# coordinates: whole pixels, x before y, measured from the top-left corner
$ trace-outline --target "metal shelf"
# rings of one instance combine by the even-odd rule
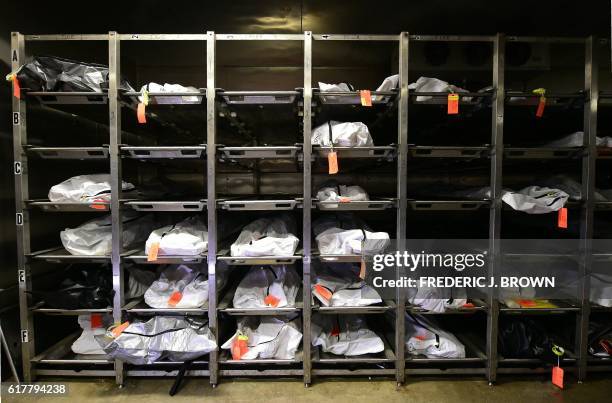
[[[317,303],[312,304],[312,309],[314,312],[318,312],[322,314],[382,314],[397,309],[396,303],[392,300],[384,300],[383,303],[374,305],[362,306],[323,306]]]
[[[550,300],[551,304],[557,305],[557,307],[541,308],[525,308],[521,307],[517,308],[511,308],[500,302],[500,312],[507,314],[555,314],[571,312],[578,312],[582,309],[580,306],[568,301],[554,300]]]
[[[509,159],[568,159],[581,157],[584,149],[580,147],[506,147],[504,150],[504,156]]]
[[[594,206],[595,210],[602,211],[607,211],[612,210],[612,201],[606,201],[604,202],[598,201],[594,203]]]
[[[81,355],[73,353],[70,347],[74,341],[78,338],[81,332],[79,331],[64,338],[43,352],[35,356],[31,360],[32,363],[41,364],[66,365],[112,365],[114,362],[103,355]]]
[[[490,153],[490,148],[486,146],[474,147],[452,146],[421,146],[409,145],[408,148],[409,155],[414,158],[465,158],[469,159],[488,158]]]
[[[407,207],[417,210],[490,210],[489,235],[496,239],[501,223],[501,194],[503,158],[563,158],[582,157],[582,194],[593,194],[595,158],[612,159],[611,149],[572,149],[576,154],[564,155],[565,149],[503,148],[504,108],[524,108],[526,113],[533,114],[539,96],[531,93],[504,92],[504,41],[531,41],[551,43],[571,43],[585,46],[585,91],[572,94],[547,93],[547,106],[553,113],[563,113],[568,107],[584,110],[584,133],[594,139],[596,132],[597,105],[592,100],[597,84],[595,38],[514,38],[500,34],[491,36],[415,35],[352,35],[294,34],[220,35],[211,32],[197,35],[121,35],[114,33],[99,35],[23,35],[16,32],[12,37],[12,72],[26,60],[26,45],[31,41],[54,40],[99,40],[108,44],[109,93],[29,93],[13,101],[14,161],[27,168],[29,158],[109,161],[112,184],[113,201],[120,201],[123,157],[139,159],[193,159],[207,167],[204,173],[195,173],[207,186],[205,200],[165,201],[128,200],[110,205],[114,220],[113,256],[73,256],[60,247],[31,253],[29,207],[56,209],[44,200],[29,200],[30,176],[25,168],[15,175],[16,213],[24,215],[23,225],[17,225],[18,268],[25,271],[25,282],[19,286],[20,300],[25,301],[31,288],[32,261],[111,263],[116,296],[112,311],[115,322],[122,321],[125,314],[208,314],[213,335],[220,335],[218,312],[234,315],[281,313],[276,310],[235,310],[218,302],[215,263],[237,265],[302,263],[304,290],[311,290],[311,258],[332,262],[360,262],[361,255],[319,255],[311,250],[312,207],[321,209],[322,204],[312,200],[312,157],[326,158],[331,148],[310,147],[314,105],[320,110],[363,115],[388,120],[397,107],[397,134],[392,145],[360,148],[333,147],[340,158],[363,158],[371,162],[397,159],[397,196],[384,202],[384,209],[392,208],[397,225],[396,239],[406,238]],[[121,40],[199,40],[206,50],[206,88],[184,96],[218,95],[222,102],[215,102],[212,96],[192,107],[201,109],[201,121],[206,122],[206,143],[189,146],[122,146],[121,107],[134,108],[133,101],[140,93],[126,93],[120,89]],[[129,206],[140,211],[193,211],[183,203],[195,203],[199,212],[207,205],[210,249],[205,256],[198,256],[197,262],[207,261],[211,299],[208,308],[193,310],[153,310],[139,304],[122,306],[124,285],[121,274],[127,263],[147,263],[143,251],[120,252],[122,227],[119,209]],[[216,185],[218,159],[250,159],[295,159],[297,169],[303,173],[303,191],[288,200],[302,208],[302,250],[293,256],[231,257],[222,251],[217,257],[217,205],[223,206],[226,201],[218,199]],[[460,42],[475,41],[491,43],[492,59],[486,77],[492,77],[492,92],[459,93],[461,108],[491,114],[490,147],[409,147],[408,107],[426,108],[430,104],[443,111],[448,93],[407,92],[410,41]],[[310,333],[304,330],[302,349],[295,360],[261,360],[233,361],[227,352],[215,352],[195,363],[208,366],[188,373],[207,377],[214,386],[222,376],[299,376],[309,386],[313,375],[389,375],[402,384],[407,373],[481,374],[494,383],[498,373],[523,372],[542,362],[538,360],[515,360],[498,357],[495,350],[497,340],[499,303],[491,298],[480,306],[448,312],[461,315],[487,311],[486,338],[491,352],[490,356],[453,361],[406,359],[404,343],[398,343],[395,353],[385,338],[385,352],[376,356],[358,357],[340,357],[324,355],[310,344]],[[359,93],[321,93],[312,87],[313,46],[325,41],[388,41],[397,47],[397,69],[403,86],[396,91],[372,92],[374,108],[361,107]],[[218,91],[216,87],[216,40],[232,41],[243,40],[300,41],[304,52],[304,90],[287,92],[243,91]],[[163,362],[145,366],[131,366],[120,361],[74,356],[69,348],[75,335],[41,354],[36,353],[32,313],[51,314],[76,314],[71,312],[24,304],[20,306],[21,330],[30,331],[29,347],[22,348],[25,381],[31,381],[36,375],[113,376],[118,384],[124,384],[126,376],[174,376],[178,362]],[[35,147],[26,145],[28,124],[27,103],[38,96],[43,104],[108,104],[109,147]],[[406,200],[409,157],[480,158],[490,165],[490,186],[497,200]],[[216,117],[243,106],[268,104],[288,107],[302,123],[303,133],[302,145],[265,147],[225,147],[217,143]],[[563,362],[575,364],[578,380],[584,380],[589,306],[563,306],[564,312],[576,313],[576,344],[582,353]],[[396,306],[386,303],[383,310],[396,312],[395,327],[397,340],[404,340],[403,318],[406,312],[430,314],[405,305],[404,291],[398,290]],[[532,261],[568,258],[611,262],[612,254],[587,255],[577,252],[573,255],[536,254],[514,254],[519,260]],[[581,206],[581,243],[587,251],[594,220],[590,219],[594,203],[586,199]],[[307,298],[292,309],[301,314],[305,330],[310,325],[312,311],[327,312]],[[156,264],[185,262],[185,256],[161,258]],[[153,94],[149,95],[153,107],[159,97],[183,96],[176,93]],[[360,313],[382,313],[382,306],[359,308]],[[353,313],[353,307],[337,307],[326,313]],[[338,205],[339,209],[366,206],[361,201]],[[492,241],[487,252],[490,256],[499,256],[498,246]],[[188,104],[163,111],[179,115]],[[426,102],[414,102],[417,95],[434,97]],[[584,282],[581,292],[589,296],[589,285]],[[180,130],[166,121],[161,126]],[[595,203],[595,208],[610,207],[603,203]],[[463,119],[461,114],[447,119]],[[542,311],[543,316],[555,313]]]
[[[294,359],[262,359],[260,358],[248,360],[235,360],[231,358],[231,354],[226,350],[222,350],[220,353],[219,362],[220,364],[237,365],[249,365],[253,364],[260,365],[268,364],[275,365],[281,365],[298,364],[303,362],[303,352],[300,350],[297,351]]]
[[[328,263],[356,263],[361,262],[363,256],[356,254],[321,254],[316,250],[313,249],[312,253],[312,257]]]
[[[393,160],[395,157],[396,146],[389,146],[356,147],[333,147],[333,151],[337,153],[338,158],[374,158],[384,160]],[[332,147],[324,147],[316,145],[312,146],[313,155],[319,158],[327,158],[328,154],[332,151]]]
[[[451,309],[447,309],[443,312],[435,312],[424,309],[418,306],[408,305],[406,306],[406,310],[412,314],[425,315],[444,315],[467,314],[474,314],[478,312],[486,312],[488,308],[486,302],[479,299],[475,299],[471,300],[472,306],[464,306],[457,308]]]
[[[234,266],[268,265],[282,265],[293,264],[297,261],[302,259],[301,251],[296,251],[296,254],[291,256],[264,256],[250,257],[252,256],[235,257],[229,256],[229,250],[221,250],[216,260],[225,262],[229,265]]]
[[[58,263],[64,262],[71,263],[91,263],[110,262],[111,258],[111,255],[98,256],[76,255],[70,254],[67,250],[62,247],[56,247],[30,253],[26,255],[31,259],[44,260],[49,262]]]
[[[27,91],[26,93],[28,97],[33,97],[43,104],[48,104],[52,105],[61,104],[108,104],[108,94],[105,92],[53,92]]]
[[[593,256],[595,262],[612,262],[612,253],[594,253]]]
[[[218,201],[218,204],[221,209],[229,211],[276,211],[293,210],[299,205],[299,200],[295,199],[287,199],[275,200],[269,199],[271,200],[224,200]]]
[[[51,315],[57,315],[66,316],[79,315],[99,313],[112,313],[112,307],[96,309],[65,309],[51,308],[47,308],[43,302],[41,302],[31,307],[30,309],[33,313],[37,313]]]
[[[207,315],[208,311],[208,303],[199,308],[151,308],[141,299],[135,299],[125,304],[122,308],[122,310],[128,313],[136,314],[142,316],[173,315],[180,316],[191,315],[198,316]]]
[[[25,203],[31,208],[37,208],[46,212],[92,212],[101,211],[106,212],[110,211],[110,202],[95,202],[77,203],[57,202],[53,202],[42,199],[40,200],[30,200]]]
[[[552,259],[570,259],[575,260],[579,259],[580,255],[578,254],[554,253],[502,253],[502,260],[508,261],[523,262],[535,262],[548,261]]]
[[[296,159],[301,148],[297,146],[262,146],[240,147],[231,147],[221,146],[216,149],[221,153],[220,159],[230,160],[243,159]]]
[[[364,201],[351,201],[347,202],[327,201],[320,201],[313,199],[312,205],[318,209],[324,211],[359,211],[382,210],[388,209],[396,207],[396,200],[392,198],[385,199]]]
[[[203,262],[207,260],[206,254],[202,255],[188,255],[184,256],[176,255],[159,255],[155,261],[148,261],[148,257],[143,248],[139,250],[125,255],[124,259],[130,260],[140,264],[174,264],[189,263],[194,264]]]
[[[203,145],[201,146],[121,146],[121,150],[126,157],[137,159],[189,159],[202,158],[207,147]]]
[[[149,106],[180,105],[201,105],[206,98],[206,89],[201,88],[196,92],[148,92],[149,100]],[[167,103],[167,98],[162,103],[158,103],[158,98],[162,99],[171,97],[192,97],[194,96],[200,97],[200,100],[197,102],[179,102]],[[123,95],[129,99],[133,103],[139,103],[138,98],[143,94],[140,92],[125,92],[121,95]]]
[[[581,101],[581,107],[588,98],[588,94],[582,91],[578,92],[572,93],[559,93],[547,92],[545,96],[546,98],[546,108],[551,107],[566,106],[577,101]],[[538,106],[540,95],[530,92],[506,91],[505,104],[508,106]]]
[[[220,89],[217,94],[222,98],[225,103],[229,105],[257,105],[280,104],[294,104],[297,98],[301,93],[297,91],[227,91]]]
[[[411,209],[417,211],[472,211],[487,207],[491,204],[489,200],[408,200],[408,204]]]
[[[605,160],[608,159],[612,159],[612,148],[606,147],[597,147],[596,149],[597,155],[597,159],[601,159]]]
[[[321,91],[316,88],[312,89],[313,96],[319,100],[322,105],[361,105],[361,100],[360,91],[351,91],[347,92],[341,91]],[[372,106],[377,105],[387,105],[398,96],[398,90],[393,91],[370,91],[372,98]]]
[[[107,147],[46,147],[24,146],[27,152],[34,154],[43,159],[76,159],[80,160],[99,159],[109,159],[109,152]]]
[[[157,201],[139,200],[137,201],[133,200],[124,202],[126,205],[137,211],[141,211],[160,212],[164,211],[168,212],[171,211],[175,212],[198,211],[203,211],[207,202],[204,198],[203,200],[177,201]]]
[[[447,99],[451,92],[425,92],[409,91],[410,102],[415,105],[447,105],[448,101]],[[467,106],[480,104],[482,100],[486,99],[490,100],[494,94],[491,92],[455,92],[454,94],[459,96],[459,104]],[[430,99],[421,101],[416,100],[417,96],[431,97]],[[466,98],[471,98],[470,100],[466,100]]]

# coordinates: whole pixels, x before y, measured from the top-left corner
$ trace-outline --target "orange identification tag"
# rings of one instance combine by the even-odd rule
[[[464,306],[462,307],[467,308],[473,308],[476,306],[473,303],[469,302],[466,303],[462,305]]]
[[[248,337],[242,335],[238,335],[234,340],[231,348],[232,358],[235,360],[240,360],[242,356],[248,352],[248,347],[247,340],[248,342]]]
[[[333,336],[339,336],[340,332],[340,330],[338,326],[336,324],[332,329],[330,335]]]
[[[425,341],[426,340],[426,336],[422,335],[418,335],[414,336],[417,340],[421,341]]]
[[[16,74],[13,76],[12,83],[13,81],[13,93],[14,97],[20,99],[20,92],[21,94],[20,84]]]
[[[557,366],[554,366],[552,370],[552,383],[556,386],[562,389],[564,388],[564,371],[561,367]]]
[[[183,294],[179,291],[175,291],[170,297],[168,301],[168,305],[171,307],[175,307],[182,298]]]
[[[119,336],[129,325],[130,324],[129,321],[127,321],[123,323],[112,329],[112,333],[115,338]]]
[[[97,199],[92,202],[89,207],[93,209],[102,210],[107,210],[107,206],[102,199]],[[96,204],[99,203],[101,204]]]
[[[91,328],[94,329],[103,327],[102,315],[97,313],[93,313],[90,317]]]
[[[139,103],[137,109],[137,115],[138,123],[142,124],[146,123],[146,119],[145,110],[146,108],[144,103]]]
[[[337,153],[334,151],[332,151],[328,153],[328,158],[329,174],[335,174],[339,172],[338,165]]]
[[[331,300],[332,296],[332,293],[327,289],[319,284],[316,284],[314,287],[316,292],[322,297],[327,300]]]
[[[360,271],[359,276],[362,280],[365,279],[366,275],[366,264],[365,259],[362,258],[361,260],[360,267]]]
[[[564,207],[559,210],[558,211],[558,227],[561,228],[567,229],[568,227],[568,213],[567,208]]]
[[[346,197],[341,197],[343,196],[339,197],[339,202],[343,203],[347,203],[351,202],[350,198]]]
[[[371,107],[372,105],[371,91],[369,90],[361,90],[360,93],[361,104],[362,106]]]
[[[536,117],[541,118],[543,115],[546,103],[546,97],[542,96],[539,99],[538,107],[537,108],[536,113]]]
[[[159,246],[160,248],[159,242],[155,242],[150,246],[149,251],[147,257],[147,261],[152,262],[157,260],[158,255],[159,251]]]
[[[280,301],[281,300],[273,295],[269,294],[264,299],[264,303],[266,306],[277,307]]]
[[[459,112],[459,95],[455,94],[450,94],[448,95],[447,106],[447,114],[451,115],[454,114],[458,114]]]

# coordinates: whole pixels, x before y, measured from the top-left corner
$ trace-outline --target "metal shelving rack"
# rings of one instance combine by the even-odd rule
[[[371,209],[396,209],[396,235],[401,247],[405,246],[407,210],[489,210],[489,241],[490,271],[493,275],[500,265],[501,253],[500,249],[502,169],[503,158],[569,158],[575,150],[555,149],[539,150],[503,148],[504,109],[507,96],[504,85],[505,43],[509,41],[585,44],[585,72],[584,145],[580,155],[582,159],[582,190],[580,243],[581,301],[570,309],[577,314],[575,354],[566,361],[574,364],[579,381],[584,380],[592,362],[586,353],[590,310],[588,274],[590,270],[593,228],[595,160],[598,152],[595,145],[598,98],[597,68],[594,38],[583,39],[488,36],[448,36],[410,35],[404,32],[398,35],[317,35],[307,32],[300,34],[227,35],[210,32],[203,34],[120,34],[113,32],[103,35],[24,35],[13,31],[11,38],[13,72],[26,61],[26,42],[31,41],[104,41],[108,42],[109,90],[104,94],[32,93],[12,100],[13,114],[14,160],[20,315],[24,377],[27,382],[41,375],[88,376],[114,376],[120,386],[127,376],[173,376],[180,363],[165,362],[131,369],[120,361],[111,362],[101,359],[70,356],[65,339],[45,352],[35,351],[33,326],[35,314],[74,315],[85,312],[111,312],[115,321],[122,321],[125,311],[144,315],[174,313],[170,310],[149,309],[136,303],[126,305],[124,299],[123,263],[130,261],[142,261],[139,251],[122,251],[122,212],[124,208],[148,211],[206,211],[209,231],[207,256],[201,258],[208,268],[209,306],[196,310],[182,310],[183,314],[207,314],[210,328],[219,343],[219,312],[231,315],[259,315],[273,312],[235,310],[229,307],[226,300],[219,301],[216,279],[217,263],[250,264],[221,255],[217,233],[217,210],[267,210],[271,205],[261,201],[244,205],[242,200],[218,200],[215,184],[217,159],[225,158],[301,157],[303,162],[303,189],[300,199],[282,200],[272,208],[302,210],[302,254],[286,258],[292,261],[303,261],[303,294],[298,306],[287,311],[302,313],[303,329],[302,352],[292,367],[284,368],[279,360],[260,360],[253,369],[225,369],[220,366],[229,362],[217,350],[197,363],[203,367],[192,370],[188,375],[208,377],[214,387],[224,376],[299,376],[309,386],[313,376],[338,375],[375,375],[394,376],[399,385],[412,373],[441,373],[434,363],[450,364],[443,373],[464,374],[471,373],[484,374],[490,383],[496,382],[498,373],[531,371],[532,363],[525,362],[525,368],[500,368],[497,345],[500,305],[493,294],[474,310],[486,312],[486,350],[464,368],[453,367],[453,360],[417,360],[423,367],[407,369],[404,343],[404,314],[424,312],[407,307],[405,290],[397,290],[397,300],[384,306],[357,310],[338,308],[337,312],[396,311],[394,342],[383,361],[394,366],[382,369],[313,368],[313,361],[340,366],[342,360],[318,356],[311,346],[310,333],[312,311],[332,311],[311,304],[311,261],[318,258],[312,247],[311,221],[313,208],[323,209],[312,200],[312,162],[314,153],[311,142],[313,93],[312,82],[312,50],[318,41],[388,41],[398,43],[400,84],[397,96],[398,120],[397,142],[394,147],[397,163],[397,193],[394,199],[381,201]],[[140,150],[127,147],[121,143],[121,101],[126,95],[119,92],[121,41],[158,41],[191,40],[206,43],[206,88],[199,91],[206,100],[202,113],[206,121],[206,133],[202,133],[202,141],[182,156],[199,158],[206,167],[206,194],[195,200],[172,202],[164,200],[141,201],[121,199],[122,157]],[[409,145],[408,110],[412,94],[408,90],[409,43],[421,41],[460,42],[488,42],[493,46],[491,109],[491,143],[483,147],[433,147]],[[63,249],[31,252],[29,209],[37,208],[47,212],[81,210],[81,206],[58,205],[41,200],[30,200],[28,188],[28,157],[32,153],[44,158],[108,159],[112,181],[112,202],[100,210],[110,211],[112,216],[112,256],[91,258],[68,255]],[[263,41],[301,41],[304,49],[304,80],[302,92],[224,91],[216,87],[216,41]],[[293,97],[302,97],[303,146],[271,147],[222,147],[217,143],[216,126],[219,97],[229,103],[254,102],[266,103],[272,97],[279,103]],[[111,309],[70,311],[49,309],[30,305],[28,293],[33,287],[30,263],[35,260],[54,262],[107,262],[111,264],[115,296]],[[109,142],[99,147],[29,147],[27,140],[27,99],[29,95],[49,104],[84,102],[109,106]],[[491,200],[407,200],[407,175],[410,158],[490,158]],[[259,259],[258,263],[281,264],[278,260]],[[149,151],[178,151],[151,147],[145,147]],[[603,366],[593,366],[593,371],[604,370]],[[349,365],[359,360],[345,360]],[[148,156],[137,153],[137,159]]]

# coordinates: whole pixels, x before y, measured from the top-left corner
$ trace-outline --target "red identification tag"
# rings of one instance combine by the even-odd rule
[[[459,112],[459,95],[455,94],[450,94],[448,95],[447,108],[447,114],[451,115],[460,113]]]
[[[138,123],[142,124],[146,123],[146,116],[145,112],[146,108],[144,103],[139,103],[137,109],[137,115]]]
[[[147,261],[152,262],[157,260],[158,255],[159,251],[159,246],[160,248],[159,242],[155,242],[150,246],[147,257]]]
[[[171,307],[175,307],[182,298],[182,293],[178,291],[175,291],[170,297],[168,301],[168,305]]]
[[[13,76],[13,81],[12,79],[13,85],[13,94],[15,98],[20,99],[20,92],[21,94],[20,84],[16,74],[14,75]]]
[[[269,294],[264,299],[264,303],[266,306],[277,307],[280,301],[281,300],[273,295]]]
[[[119,325],[112,330],[112,333],[115,338],[119,336],[129,325],[130,323],[127,321]]]
[[[316,292],[323,298],[329,301],[332,297],[332,293],[327,289],[319,284],[316,284],[314,287]]]
[[[342,203],[347,203],[351,202],[350,198],[346,197],[341,197],[343,196],[339,197],[339,202]]]
[[[338,165],[337,153],[334,151],[332,151],[328,153],[328,158],[329,174],[335,174],[339,172]]]
[[[103,327],[102,314],[97,313],[93,313],[90,317],[91,328],[94,329]]]
[[[336,324],[332,329],[330,335],[333,336],[339,336],[340,332],[340,330],[338,326]]]
[[[426,336],[422,335],[418,335],[414,336],[417,340],[421,341],[425,341],[426,340]]]
[[[360,93],[361,104],[362,106],[371,107],[372,105],[371,91],[369,90],[361,90]]]
[[[538,107],[537,108],[536,113],[536,117],[541,118],[543,115],[546,103],[546,97],[542,96],[539,99]]]
[[[568,213],[567,208],[564,207],[559,210],[558,211],[558,227],[561,228],[567,229],[568,227]]]
[[[465,308],[473,308],[476,306],[473,303],[469,302],[466,303],[462,306]]]
[[[552,370],[552,383],[556,386],[562,389],[564,388],[564,371],[561,367],[557,366],[554,366]]]

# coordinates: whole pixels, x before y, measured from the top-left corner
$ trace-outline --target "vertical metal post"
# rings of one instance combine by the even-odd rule
[[[578,294],[581,307],[576,319],[575,353],[578,358],[577,369],[577,378],[580,383],[586,378],[588,350],[588,328],[590,313],[590,274],[592,262],[592,244],[594,221],[594,199],[596,160],[597,153],[596,146],[598,98],[599,94],[598,83],[598,69],[596,57],[595,40],[592,36],[585,41],[585,54],[584,89],[587,96],[584,107],[584,151],[582,159],[582,186],[581,190],[582,200],[580,238],[580,253],[579,276],[580,280]]]
[[[401,251],[405,250],[406,245],[407,207],[407,166],[408,144],[408,116],[409,94],[408,88],[409,80],[408,72],[409,68],[409,36],[408,32],[401,32],[399,39],[399,91],[398,110],[398,147],[397,170],[397,248]],[[398,287],[396,293],[397,301],[395,339],[396,369],[396,380],[399,385],[405,381],[405,340],[406,290],[402,287]],[[400,269],[396,267],[396,278],[402,276]]]
[[[311,221],[312,197],[311,193],[312,149],[311,139],[312,119],[311,113],[312,99],[312,34],[309,30],[304,35],[304,75],[303,112],[303,226],[303,349],[303,373],[305,385],[309,385],[311,381],[312,362],[311,351],[311,262]]]
[[[27,144],[27,107],[25,97],[16,98],[12,96],[13,146],[14,156],[13,169],[15,184],[15,202],[16,214],[15,218],[17,250],[17,271],[19,291],[20,317],[21,329],[20,328],[23,371],[24,381],[29,382],[35,378],[31,360],[35,353],[33,316],[28,307],[28,292],[32,289],[31,278],[31,269],[26,257],[31,251],[30,238],[30,225],[29,212],[26,208],[24,201],[29,199],[28,174],[28,158],[23,146]],[[12,72],[16,72],[20,66],[25,63],[25,36],[17,32],[11,32],[11,66]]]
[[[505,101],[504,73],[505,65],[505,35],[497,33],[493,46],[493,86],[495,90],[495,98],[492,105],[492,119],[490,175],[491,202],[489,220],[489,275],[496,275],[501,263],[500,239],[502,202],[501,198],[502,184],[503,140],[504,109]],[[490,384],[496,381],[498,357],[497,347],[499,312],[499,302],[495,290],[490,288],[488,300],[489,308],[487,314],[487,378]]]
[[[124,278],[121,266],[121,255],[123,246],[122,227],[122,215],[120,207],[120,202],[122,195],[121,183],[122,179],[120,150],[121,138],[121,106],[119,102],[119,94],[118,90],[121,78],[120,65],[120,39],[116,32],[110,31],[108,45],[109,53],[109,83],[108,94],[109,102],[110,166],[111,190],[112,249],[111,256],[114,296],[113,301],[113,318],[115,323],[120,323],[122,319],[122,309],[124,300],[123,287]],[[115,359],[115,376],[117,385],[123,385],[124,379],[123,362]]]
[[[207,158],[207,206],[208,228],[208,248],[207,257],[209,292],[209,303],[208,307],[209,327],[219,345],[217,309],[216,268],[217,238],[216,182],[216,110],[215,99],[216,95],[215,84],[216,60],[216,39],[214,31],[208,31],[206,35],[206,50],[207,88],[206,92],[207,144],[206,152]],[[219,365],[218,360],[219,355],[218,349],[211,352],[209,362],[210,382],[214,387],[218,382]]]

